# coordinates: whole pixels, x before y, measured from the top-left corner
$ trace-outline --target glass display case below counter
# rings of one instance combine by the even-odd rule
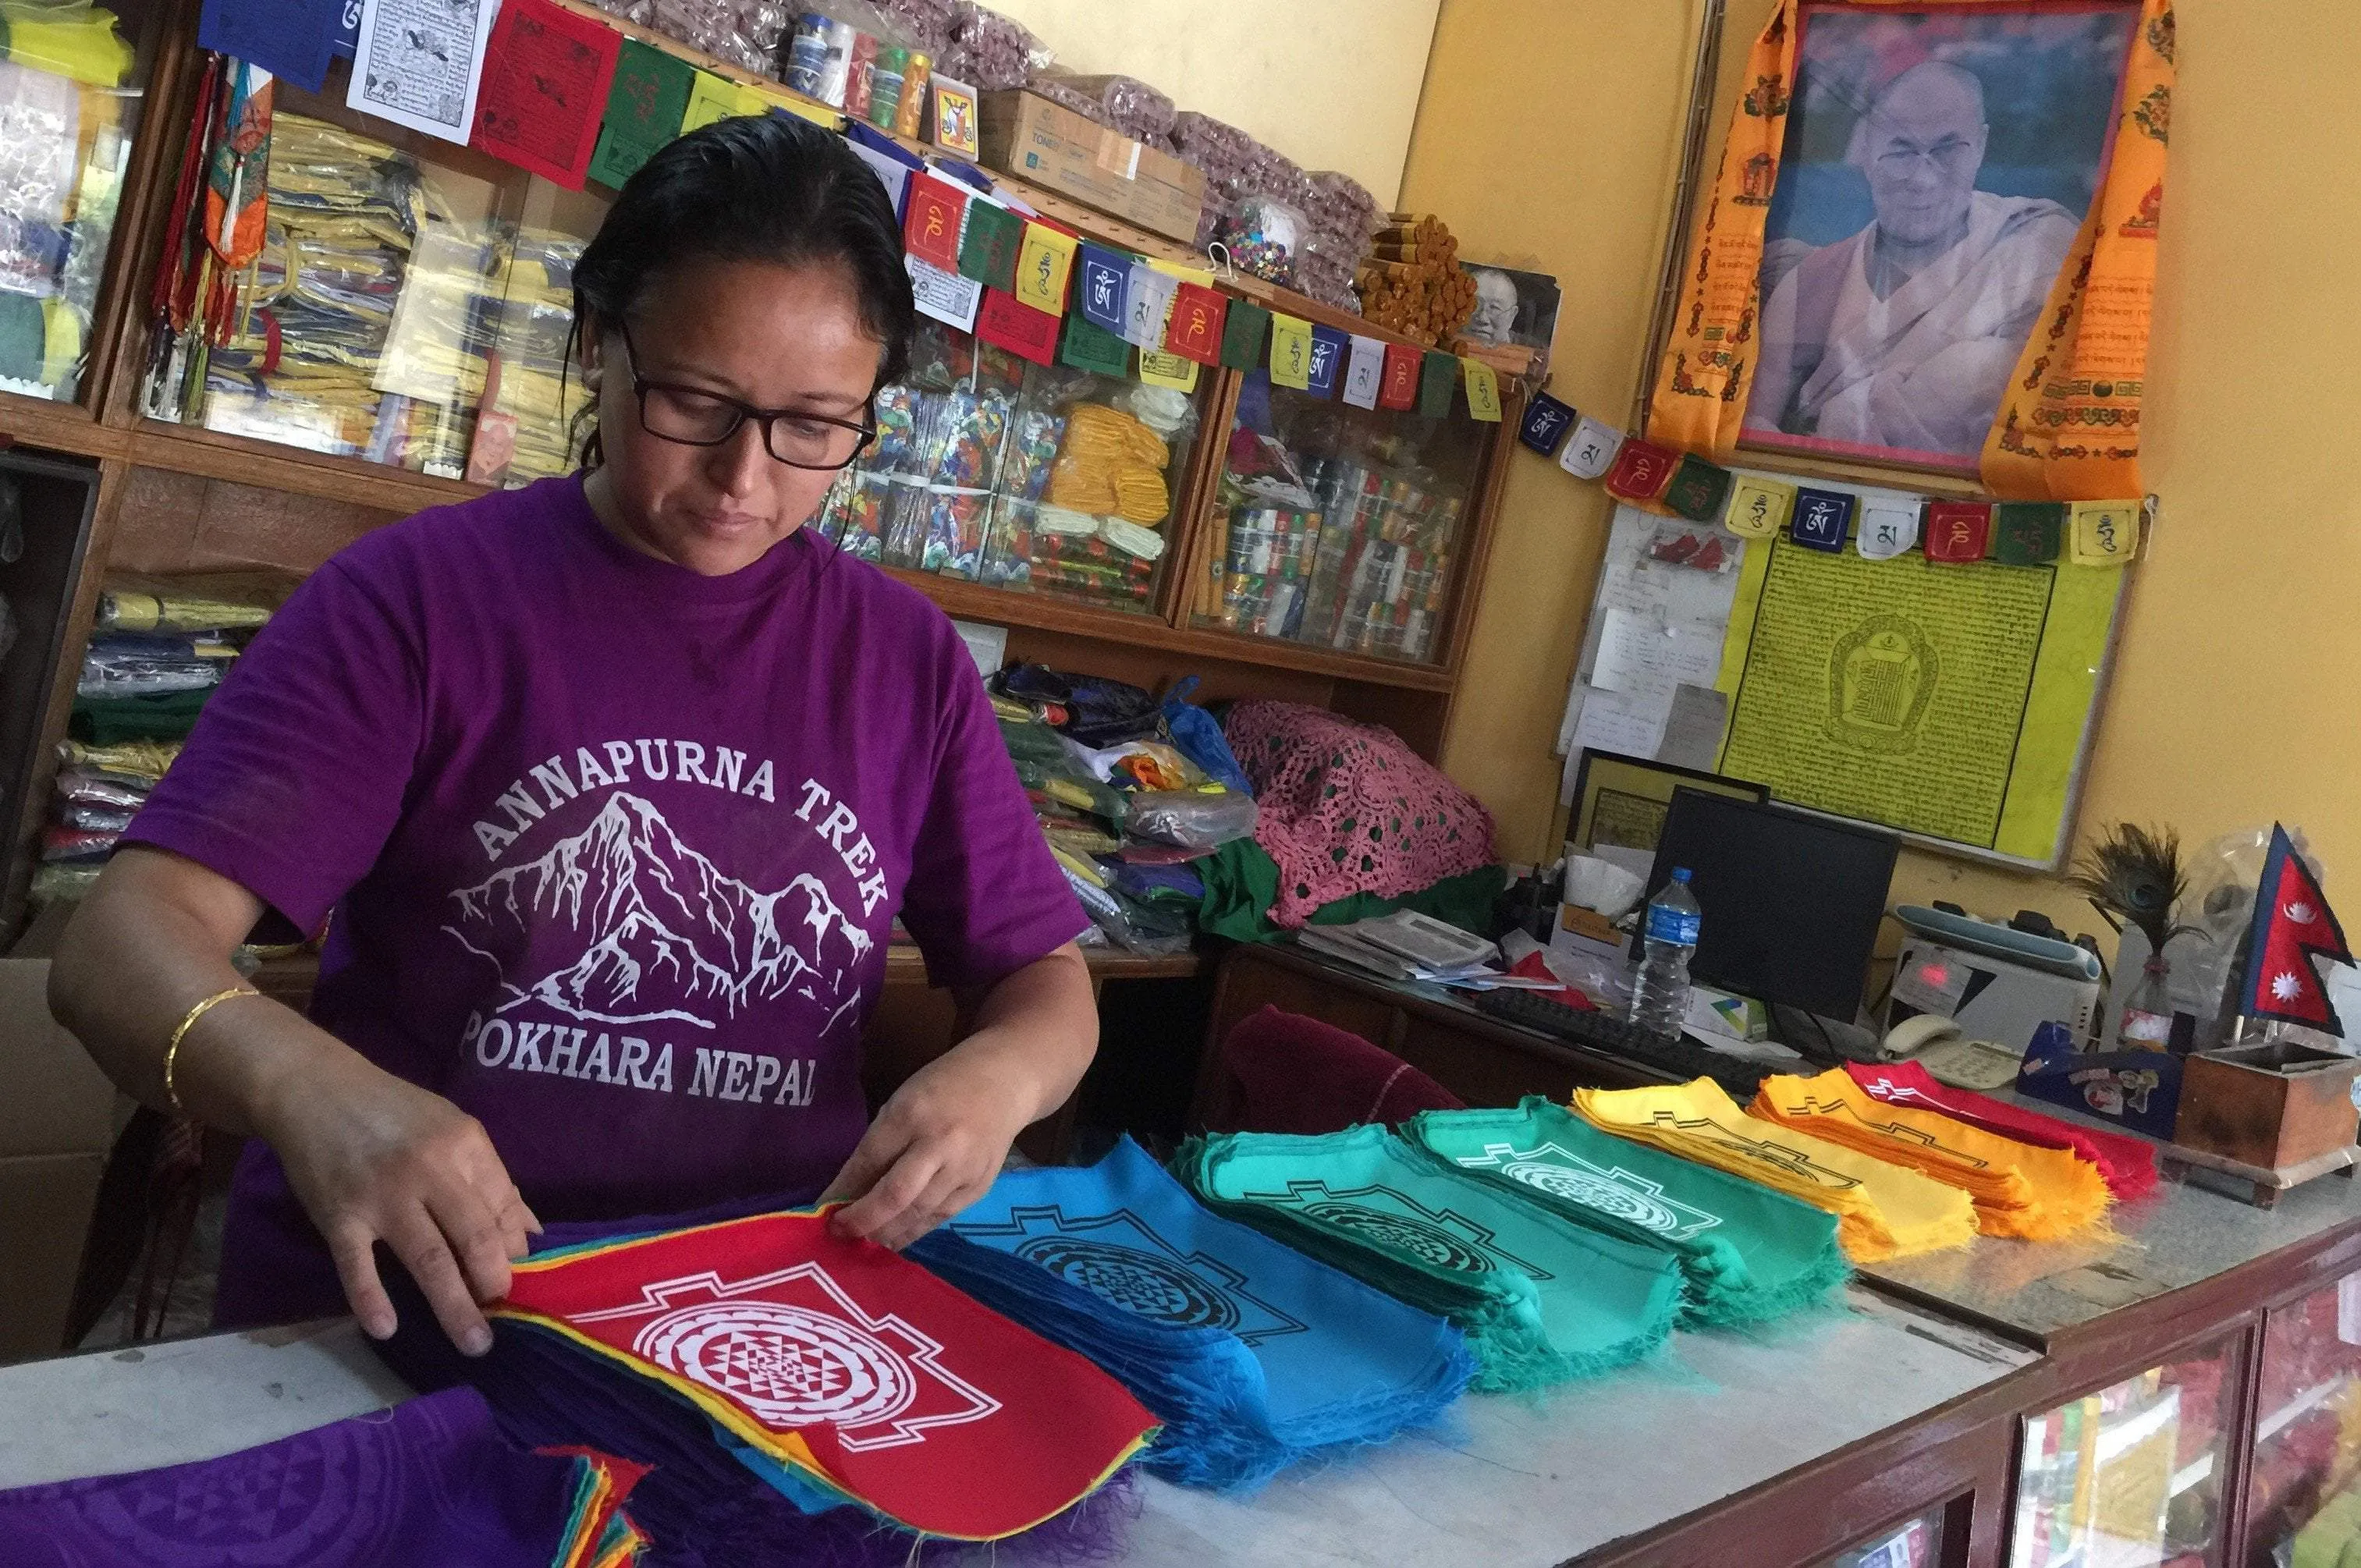
[[[2226,1432],[2235,1391],[2228,1374],[2235,1361],[2234,1340],[2199,1354],[2158,1367],[2025,1420],[2009,1568],[2218,1568]]]
[[[934,321],[921,322],[907,378],[881,389],[874,403],[878,439],[832,488],[818,520],[822,533],[858,558],[1000,587],[1049,593],[1126,612],[1155,609],[1180,487],[1201,417],[1195,396],[1174,388],[1063,366],[1043,367]]]
[[[1273,385],[1259,370],[1245,378],[1226,451],[1208,572],[1191,608],[1195,624],[1353,653],[1415,663],[1435,660],[1455,565],[1466,545],[1474,497],[1493,427],[1476,423],[1461,409],[1441,417],[1360,409]]]
[[[574,468],[590,417],[590,393],[567,360],[573,267],[602,209],[599,200],[516,171],[499,181],[427,159],[334,123],[281,108],[271,124],[267,220],[260,255],[228,280],[211,342],[203,324],[159,339],[142,409],[151,416],[335,455],[360,457],[433,476],[512,487]]]
[[[144,94],[137,59],[126,33],[137,34],[145,6],[119,16],[114,8],[0,0],[0,390],[65,402],[78,398],[93,332],[103,274]]]
[[[2265,1336],[2249,1478],[2247,1561],[2257,1568],[2361,1568],[2361,1274],[2354,1274],[2269,1315]]]
[[[1868,1541],[1824,1561],[1817,1568],[1939,1568],[1946,1508],[1938,1504],[1911,1520],[1879,1531]]]

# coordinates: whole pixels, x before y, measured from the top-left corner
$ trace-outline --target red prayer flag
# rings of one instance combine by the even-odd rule
[[[959,270],[961,228],[968,196],[956,186],[923,171],[913,171],[908,180],[905,235],[908,253],[955,275]]]
[[[488,40],[471,140],[472,146],[572,190],[582,190],[604,116],[621,42],[620,35],[599,22],[571,13],[546,0],[509,0],[501,8]]]
[[[1949,563],[1970,563],[1982,560],[1986,555],[1993,519],[1993,505],[1982,502],[1934,502],[1927,505],[1922,546],[1927,560]]]
[[[1416,347],[1389,343],[1385,347],[1378,401],[1381,408],[1403,411],[1416,406],[1424,355]]]
[[[1219,364],[1226,316],[1226,299],[1213,288],[1185,281],[1178,285],[1170,317],[1165,345],[1169,350],[1206,367],[1215,367]]]
[[[1653,503],[1663,495],[1680,462],[1680,454],[1635,437],[1624,440],[1604,481],[1607,491],[1621,499],[1641,504]]]
[[[2344,1030],[2312,960],[2317,958],[2351,965],[2355,960],[2339,923],[2283,826],[2275,823],[2268,858],[2260,881],[2246,954],[2244,1003],[2239,1011],[2251,1017],[2278,1019],[2301,1024],[2343,1037]]]
[[[978,338],[1006,349],[1044,367],[1053,367],[1063,319],[1031,309],[1003,290],[985,288],[973,332]]]
[[[1883,1102],[1931,1110],[1981,1130],[2038,1146],[2070,1149],[2096,1166],[2112,1194],[2120,1201],[2146,1196],[2158,1187],[2156,1146],[2132,1135],[2074,1124],[1986,1096],[1940,1084],[1921,1062],[1906,1060],[1886,1064],[1846,1063],[1846,1071],[1865,1093]]]
[[[705,1225],[515,1265],[510,1293],[491,1311],[540,1323],[685,1396],[731,1432],[780,1463],[803,1469],[882,1514],[917,1531],[967,1540],[995,1540],[1042,1523],[1093,1490],[1137,1451],[1158,1423],[1121,1386],[1082,1357],[1039,1339],[887,1248],[835,1235],[824,1212],[785,1212]]]

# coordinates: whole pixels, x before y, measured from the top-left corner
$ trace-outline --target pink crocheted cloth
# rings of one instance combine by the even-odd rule
[[[1360,892],[1396,898],[1492,863],[1494,823],[1486,808],[1386,729],[1357,724],[1323,709],[1278,702],[1241,702],[1232,708],[1224,727],[1232,748],[1256,791],[1258,815],[1254,839],[1277,861],[1280,894],[1268,917],[1284,929],[1300,927],[1322,906]]]

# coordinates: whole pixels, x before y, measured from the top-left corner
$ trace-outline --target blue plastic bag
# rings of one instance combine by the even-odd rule
[[[1220,726],[1211,714],[1185,700],[1200,683],[1200,678],[1190,674],[1175,684],[1163,701],[1162,712],[1173,744],[1209,778],[1234,791],[1252,795],[1252,785],[1241,770]]]

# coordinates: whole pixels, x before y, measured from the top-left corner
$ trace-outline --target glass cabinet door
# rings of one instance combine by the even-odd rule
[[[35,5],[0,2],[0,390],[60,402],[80,399],[99,313],[99,292],[141,115],[162,6],[146,0],[113,0],[92,5]]]
[[[1945,1505],[1938,1504],[1901,1525],[1877,1532],[1873,1538],[1824,1561],[1817,1568],[1938,1568],[1941,1552]]]
[[[2011,1568],[2200,1568],[2217,1563],[2226,1422],[2233,1397],[2228,1376],[2236,1357],[2233,1341],[2199,1354],[2162,1365],[2026,1420],[2010,1556]]]
[[[2260,1568],[2345,1568],[2361,1563],[2361,1272],[2268,1315],[2264,1342],[2247,1505],[2247,1561]]]
[[[1221,477],[1208,577],[1191,606],[1194,624],[1350,653],[1416,663],[1434,662],[1454,567],[1465,547],[1492,426],[1473,421],[1459,401],[1443,417],[1363,409],[1274,385],[1258,370],[1245,377]]]
[[[887,565],[1010,589],[1054,594],[1105,609],[1148,613],[1157,604],[1210,373],[1194,392],[1063,366],[1044,367],[932,320],[921,320],[906,381],[881,389],[875,404],[879,440],[834,486],[819,517],[822,532],[852,554]]]

